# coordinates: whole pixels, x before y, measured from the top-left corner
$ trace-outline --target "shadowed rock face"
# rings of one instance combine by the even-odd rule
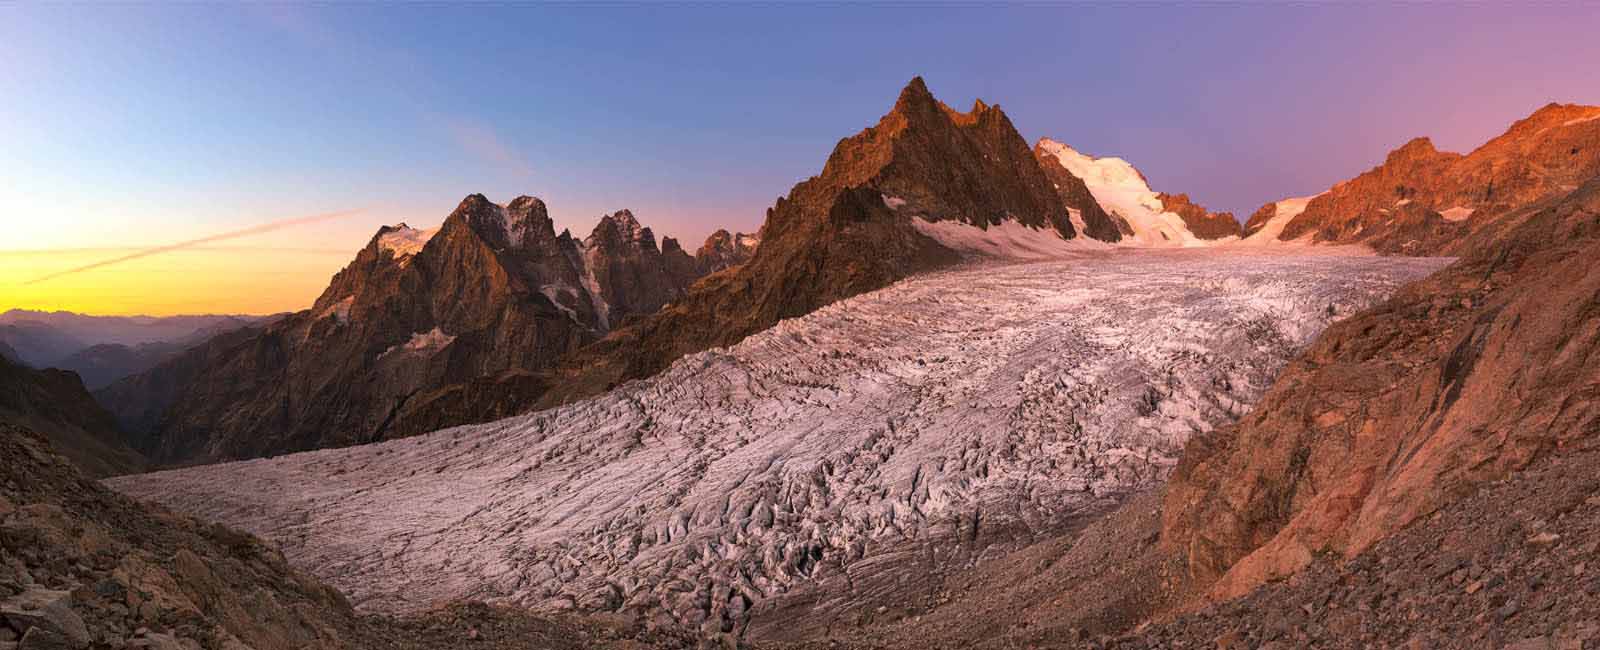
[[[955,263],[961,256],[917,231],[911,220],[958,221],[984,228],[1010,221],[1055,232],[1068,239],[1076,235],[1068,210],[1003,111],[978,101],[971,112],[960,113],[935,100],[919,77],[902,91],[892,110],[873,126],[839,143],[820,174],[797,185],[768,212],[759,246],[747,264],[708,277],[671,306],[609,336],[562,365],[541,407],[602,392],[624,381],[652,375],[686,354],[737,342],[784,319],[802,315],[837,300],[882,287],[910,275]]]
[[[476,194],[466,198],[434,234],[400,226],[382,228],[309,309],[262,328],[217,338],[167,363],[107,388],[101,396],[134,433],[134,446],[163,463],[241,458],[360,443],[509,415],[525,402],[516,397],[543,393],[544,379],[534,374],[616,326],[679,297],[695,276],[693,261],[674,243],[666,253],[657,248],[653,234],[625,211],[603,217],[586,241],[555,231],[543,201],[525,195],[501,207]]]
[[[1383,164],[1312,199],[1304,212],[1288,223],[1278,237],[1287,241],[1311,235],[1314,241],[1330,243],[1364,243],[1383,253],[1415,255],[1457,254],[1465,250],[1460,241],[1511,212],[1541,200],[1567,194],[1600,172],[1600,107],[1550,104],[1511,126],[1508,131],[1466,155],[1438,151],[1427,138],[1418,138],[1391,152]],[[1252,232],[1272,216],[1258,211],[1245,230]]]
[[[122,442],[115,419],[92,398],[75,373],[56,369],[35,370],[0,357],[0,422],[27,426],[43,434],[53,447],[69,458],[86,474],[98,477],[142,471],[146,462]]]
[[[1600,440],[1600,264],[1600,183],[1599,178],[1557,201],[1508,213],[1462,242],[1468,254],[1448,269],[1405,289],[1389,302],[1333,326],[1285,372],[1257,409],[1237,426],[1191,442],[1168,490],[1164,542],[1188,556],[1190,573],[1202,581],[1216,580],[1213,596],[1234,597],[1265,581],[1295,572],[1323,553],[1355,554],[1480,485],[1515,473],[1541,457],[1596,447]]]

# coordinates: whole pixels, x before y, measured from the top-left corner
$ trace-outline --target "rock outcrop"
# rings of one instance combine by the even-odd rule
[[[705,275],[744,264],[752,257],[760,242],[759,235],[743,233],[730,233],[726,230],[719,229],[709,236],[695,255],[698,273]]]
[[[568,232],[556,233],[543,201],[525,195],[502,207],[477,194],[465,198],[436,232],[401,225],[381,228],[350,264],[337,274],[311,308],[256,329],[223,335],[145,373],[101,390],[103,400],[132,432],[133,445],[159,463],[176,463],[250,457],[366,442],[508,415],[542,392],[542,380],[524,381],[615,327],[680,297],[694,277],[694,262],[675,243],[665,252],[658,248],[653,234],[625,210],[602,218],[590,236],[580,242]]]
[[[1600,572],[1594,563],[1600,540],[1600,453],[1592,450],[1547,460],[1455,501],[1350,559],[1334,554],[1321,556],[1291,579],[1270,583],[1243,597],[1157,621],[1105,646],[1119,650],[1164,650],[1170,648],[1431,648],[1445,649],[1578,650],[1600,646]]]
[[[1167,211],[1177,213],[1195,236],[1204,240],[1215,240],[1241,236],[1244,230],[1232,212],[1211,212],[1202,206],[1192,202],[1187,194],[1168,194],[1163,192],[1157,194],[1157,198]]]
[[[1276,237],[1285,241],[1306,238],[1319,243],[1361,243],[1387,254],[1424,255],[1454,255],[1466,250],[1459,242],[1513,211],[1545,199],[1567,194],[1600,172],[1600,107],[1550,104],[1512,125],[1509,130],[1466,155],[1437,150],[1428,138],[1417,138],[1390,153],[1382,165],[1336,186],[1309,202],[1304,211],[1287,223]],[[1271,217],[1258,212],[1249,222],[1254,226]]]
[[[141,471],[145,466],[145,460],[124,444],[114,418],[91,397],[76,374],[58,369],[33,370],[0,356],[0,423],[27,426],[43,434],[60,453],[68,457],[86,474],[98,477]]]
[[[1509,212],[1460,243],[1468,252],[1457,264],[1400,292],[1389,302],[1334,325],[1284,373],[1258,407],[1237,426],[1192,440],[1172,480],[1165,505],[1164,544],[1186,556],[1192,577],[1215,584],[1211,594],[1218,599],[1241,595],[1263,582],[1295,573],[1325,554],[1354,555],[1481,486],[1512,475],[1540,459],[1597,447],[1600,439],[1600,271],[1600,178],[1563,197]]]

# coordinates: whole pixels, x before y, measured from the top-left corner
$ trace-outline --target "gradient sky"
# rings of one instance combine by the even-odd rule
[[[1157,190],[1188,193],[1206,206],[1247,215],[1267,200],[1318,192],[1379,162],[1387,151],[1417,135],[1431,135],[1442,149],[1468,150],[1548,101],[1600,103],[1600,14],[1591,3],[1536,6],[1062,6],[1025,8],[896,6],[687,7],[67,6],[5,4],[0,12],[0,307],[62,308],[97,313],[264,312],[304,308],[381,223],[435,226],[467,193],[482,192],[500,203],[526,192],[546,199],[558,224],[585,235],[600,214],[627,207],[660,235],[678,236],[691,250],[717,226],[753,231],[775,198],[818,169],[837,140],[875,122],[909,78],[921,74],[938,97],[964,110],[977,97],[1002,104],[1027,140],[1050,136],[1093,154],[1123,156],[1142,169]],[[32,284],[29,279],[138,250],[310,215],[349,210],[353,215],[163,254]]]

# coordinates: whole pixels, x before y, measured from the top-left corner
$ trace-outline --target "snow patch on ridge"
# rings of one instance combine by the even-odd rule
[[[1193,235],[1180,215],[1167,211],[1140,172],[1125,159],[1114,157],[1097,158],[1083,154],[1060,142],[1044,138],[1039,145],[1071,173],[1084,181],[1097,203],[1109,213],[1122,217],[1134,230],[1133,243],[1137,245],[1167,247],[1202,247],[1210,244]]]
[[[609,305],[603,296],[595,271],[597,251],[594,247],[582,246],[581,257],[583,269],[580,279],[586,291],[589,295],[601,330],[609,330]]]
[[[1563,123],[1562,127],[1568,127],[1600,119],[1600,113],[1586,117],[1572,119]]]
[[[1076,208],[1068,207],[1069,219],[1074,228],[1077,238],[1082,239],[1090,239],[1087,234],[1087,225],[1083,218],[1081,210]]]
[[[446,334],[437,326],[427,332],[418,332],[413,334],[408,342],[388,348],[378,356],[382,358],[398,350],[414,353],[432,353],[444,348],[454,341],[456,336]]]
[[[1063,257],[1095,248],[1103,248],[1110,245],[1085,239],[1067,240],[1053,228],[1034,228],[1009,219],[997,225],[990,225],[985,229],[956,220],[928,221],[919,216],[911,221],[914,228],[943,245],[964,255],[1009,260],[1038,260]]]
[[[432,236],[438,232],[438,228],[428,229],[419,229],[410,227],[404,223],[399,223],[392,230],[379,237],[378,245],[381,250],[389,250],[396,259],[408,257],[419,253]]]
[[[540,287],[540,291],[562,312],[570,319],[578,323],[582,324],[582,320],[574,310],[566,305],[563,301],[564,295],[572,290],[568,287],[554,284],[545,284]]]
[[[324,309],[318,316],[318,320],[332,316],[338,323],[343,323],[349,321],[349,314],[354,299],[354,295],[346,297]]]

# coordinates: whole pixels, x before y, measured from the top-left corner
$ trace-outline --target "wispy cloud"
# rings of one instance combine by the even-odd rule
[[[346,217],[365,212],[364,208],[335,212],[318,214],[275,221],[245,229],[227,232],[172,244],[142,249],[132,253],[76,267],[42,276],[23,283],[31,285],[68,275],[104,267],[154,255],[190,248],[210,243],[265,233],[287,228]]]
[[[470,153],[526,180],[534,175],[534,170],[516,149],[503,140],[494,129],[484,125],[459,119],[447,119],[444,126],[459,146]]]

